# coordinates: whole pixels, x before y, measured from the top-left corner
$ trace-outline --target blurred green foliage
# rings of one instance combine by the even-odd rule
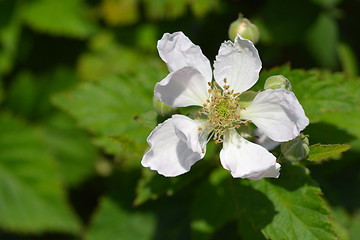
[[[360,2],[348,0],[258,0],[254,1],[186,0],[0,0],[0,239],[83,239],[87,240],[150,239],[358,239],[360,223],[360,161],[360,83],[357,59],[360,55],[358,10]],[[211,60],[215,59],[219,46],[227,38],[228,26],[237,18],[239,11],[259,27],[261,37],[257,47],[263,62],[264,69],[254,89],[260,90],[269,76],[281,74],[288,78],[311,123],[303,133],[310,135],[310,156],[335,154],[322,161],[293,163],[283,162],[280,179],[254,181],[234,179],[219,165],[219,146],[210,143],[205,159],[194,165],[189,173],[175,178],[166,178],[140,166],[141,156],[147,149],[146,138],[155,126],[164,119],[153,111],[152,101],[154,85],[169,73],[157,53],[156,42],[166,32],[183,31],[195,44],[200,45],[205,55]],[[340,155],[346,145],[336,145],[342,149],[319,149],[316,144],[349,144],[352,149]],[[279,148],[273,153],[281,158]]]

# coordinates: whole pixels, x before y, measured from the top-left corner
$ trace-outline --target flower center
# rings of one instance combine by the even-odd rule
[[[202,115],[206,115],[208,120],[204,125],[205,129],[199,128],[199,131],[205,130],[207,133],[211,133],[208,140],[212,138],[214,139],[215,143],[221,143],[223,140],[223,136],[226,129],[239,128],[241,123],[247,124],[251,121],[245,120],[246,121],[241,120],[240,110],[245,108],[240,106],[239,101],[239,97],[240,93],[234,93],[234,90],[230,90],[230,86],[226,84],[226,77],[224,80],[225,85],[224,85],[222,90],[218,87],[216,82],[212,83],[208,83],[211,88],[209,90],[210,96],[208,100],[203,105],[203,109],[198,112],[200,116]]]

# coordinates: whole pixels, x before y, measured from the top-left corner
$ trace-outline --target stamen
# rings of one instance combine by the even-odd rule
[[[207,141],[213,139],[215,143],[219,143],[223,142],[223,138],[226,129],[231,129],[240,128],[240,126],[243,122],[246,126],[251,121],[242,121],[239,113],[241,109],[246,109],[239,105],[239,93],[234,93],[234,90],[230,90],[230,85],[227,85],[227,80],[228,79],[224,78],[224,84],[221,90],[219,86],[216,81],[206,83],[211,87],[208,91],[210,95],[209,97],[203,105],[203,108],[198,112],[200,116],[203,114],[207,116],[207,123],[203,125],[205,129],[201,128],[197,128],[204,133],[209,134]]]

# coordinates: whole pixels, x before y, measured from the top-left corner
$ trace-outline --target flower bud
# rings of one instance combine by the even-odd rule
[[[290,161],[299,161],[306,158],[308,156],[309,152],[309,141],[307,136],[301,133],[298,136],[292,140],[285,142],[281,144],[281,151],[285,158]]]
[[[259,31],[256,25],[252,24],[247,18],[243,18],[243,16],[240,12],[238,19],[236,21],[232,22],[229,28],[229,36],[230,40],[234,41],[238,33],[242,37],[251,41],[255,44],[258,42],[260,35]]]
[[[292,88],[290,81],[282,75],[275,75],[270,77],[266,80],[264,87],[264,89],[277,89],[281,88],[291,92]]]
[[[153,100],[153,105],[155,110],[159,115],[164,116],[171,115],[176,112],[177,108],[172,107],[162,102],[157,98],[154,95]]]

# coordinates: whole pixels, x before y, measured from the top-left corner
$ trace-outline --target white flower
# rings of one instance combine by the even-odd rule
[[[143,157],[141,164],[165,176],[177,176],[189,171],[193,164],[204,157],[206,150],[206,144],[212,137],[216,143],[223,143],[223,147],[220,153],[220,160],[223,167],[231,172],[233,177],[246,178],[256,180],[266,177],[279,177],[280,164],[276,163],[276,158],[263,147],[251,142],[240,136],[236,129],[243,124],[253,123],[271,139],[279,142],[291,140],[297,136],[309,123],[302,107],[293,93],[283,89],[267,90],[258,93],[250,105],[245,108],[239,105],[239,95],[253,86],[257,82],[261,66],[261,61],[257,51],[252,42],[237,36],[234,42],[228,41],[224,42],[220,48],[214,64],[214,77],[215,81],[212,85],[212,71],[209,60],[203,55],[199,46],[195,45],[180,31],[172,34],[166,33],[158,43],[157,47],[161,58],[167,64],[170,74],[164,79],[156,84],[154,92],[155,96],[165,103],[173,107],[183,107],[194,105],[203,107],[198,118],[194,120],[186,116],[176,115],[157,126],[150,135],[147,140],[151,148]]]

